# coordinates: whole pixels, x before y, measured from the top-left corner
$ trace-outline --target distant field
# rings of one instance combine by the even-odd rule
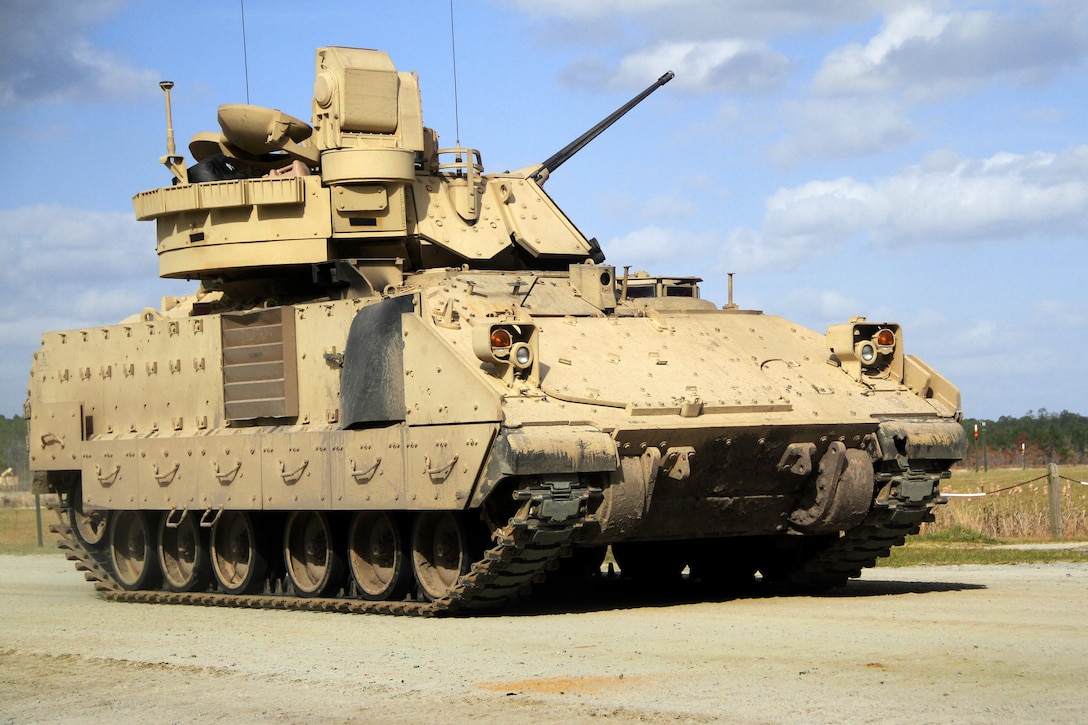
[[[48,532],[49,525],[57,521],[56,513],[46,508],[43,502],[41,514],[44,548],[39,548],[37,544],[38,539],[37,518],[35,508],[0,508],[0,554],[29,554],[56,550],[56,536]]]
[[[1030,483],[980,498],[951,498],[948,504],[938,509],[936,522],[926,526],[926,533],[937,533],[958,527],[998,539],[1049,539],[1051,535],[1048,499],[1047,469],[1017,469],[994,470],[985,473],[954,471],[952,478],[942,483],[942,491],[948,493],[975,493],[995,491],[1043,477]],[[1088,485],[1081,485],[1078,481],[1088,481],[1088,466],[1060,467],[1061,483],[1062,539],[1088,539]]]

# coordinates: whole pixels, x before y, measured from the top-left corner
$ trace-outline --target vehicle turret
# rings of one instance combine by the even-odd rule
[[[195,133],[188,148],[196,163],[187,168],[175,153],[169,107],[170,82],[162,84],[167,95],[168,149],[162,160],[175,176],[173,185],[136,194],[134,203],[138,220],[156,220],[161,277],[202,279],[208,289],[244,287],[248,294],[276,293],[289,278],[292,286],[323,285],[364,296],[401,283],[405,270],[467,266],[482,269],[563,269],[586,260],[604,261],[596,240],[586,238],[541,189],[549,173],[673,76],[669,73],[545,162],[517,172],[485,174],[479,151],[467,148],[440,148],[437,133],[424,126],[418,81],[414,73],[398,72],[386,52],[329,46],[318,50],[310,124],[275,109],[235,103],[218,107],[219,131]]]

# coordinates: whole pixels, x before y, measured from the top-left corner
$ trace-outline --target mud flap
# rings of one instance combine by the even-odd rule
[[[592,428],[579,428],[564,426],[534,426],[529,428],[501,429],[486,460],[481,482],[469,503],[470,508],[481,505],[499,481],[511,476],[523,476],[609,472],[616,470],[619,463],[615,442],[611,435]]]
[[[883,420],[876,431],[882,458],[887,461],[901,457],[905,460],[935,460],[951,462],[964,459],[968,452],[967,434],[960,423],[952,420],[924,421],[904,419],[905,420]]]
[[[345,347],[341,381],[340,404],[343,429],[349,429],[379,423],[399,422],[405,419],[404,363],[401,315],[413,311],[413,298],[406,295],[362,308],[352,321]]]
[[[625,456],[620,459],[619,478],[613,477],[612,483],[603,490],[603,501],[596,514],[600,540],[620,540],[629,536],[640,526],[646,513],[650,507],[658,474],[662,464],[662,458],[659,450],[651,447],[641,456]]]
[[[496,442],[493,455],[500,463],[502,475],[522,475],[611,471],[617,468],[617,455],[615,442],[609,434],[593,429],[583,429],[560,426],[536,426],[531,428],[511,430],[503,430]]]

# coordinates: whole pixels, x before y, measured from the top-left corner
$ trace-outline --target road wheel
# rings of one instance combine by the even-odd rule
[[[454,587],[459,577],[469,571],[472,563],[468,543],[468,536],[463,519],[457,512],[422,512],[416,516],[412,532],[412,565],[418,587],[423,597],[432,601],[445,597]]]
[[[243,511],[223,511],[211,529],[210,550],[213,572],[221,590],[229,594],[254,593],[262,588],[267,570],[267,558],[264,547],[258,539],[251,515]]]
[[[404,527],[400,520],[393,514],[381,511],[360,511],[353,517],[348,536],[348,556],[351,572],[360,596],[369,600],[394,600],[403,598],[409,589],[412,571],[406,549]]]
[[[340,547],[335,545],[333,528],[327,515],[317,511],[297,511],[290,514],[284,532],[284,558],[288,576],[297,594],[306,597],[319,597],[334,593],[340,588],[344,569]]]
[[[122,511],[115,514],[112,524],[109,528],[110,536],[110,554],[116,579],[125,590],[156,589],[162,581],[156,553],[154,530],[150,523],[148,514],[141,511]]]
[[[195,518],[191,513],[187,513],[174,523],[167,512],[161,519],[159,529],[159,543],[158,556],[165,583],[168,589],[175,592],[192,592],[205,590],[211,578],[211,567],[206,539]]]
[[[69,508],[69,519],[72,530],[76,537],[90,552],[101,549],[106,543],[108,533],[109,511],[103,510],[85,511],[81,501],[71,501]]]

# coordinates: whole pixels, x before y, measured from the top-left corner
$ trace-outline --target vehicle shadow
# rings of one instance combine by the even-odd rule
[[[985,584],[953,582],[906,581],[890,580],[852,580],[844,587],[831,590],[816,596],[826,598],[891,596],[906,594],[921,594],[988,589]]]
[[[494,612],[473,612],[474,616],[535,616],[564,613],[582,613],[649,608],[664,608],[676,606],[749,600],[809,597],[834,599],[841,598],[897,596],[908,594],[929,594],[985,589],[986,585],[973,583],[887,580],[852,580],[845,586],[817,593],[785,590],[757,580],[734,587],[711,586],[699,581],[690,581],[685,578],[652,583],[638,582],[617,576],[601,576],[578,581],[549,583],[536,586],[531,593],[520,601]]]

